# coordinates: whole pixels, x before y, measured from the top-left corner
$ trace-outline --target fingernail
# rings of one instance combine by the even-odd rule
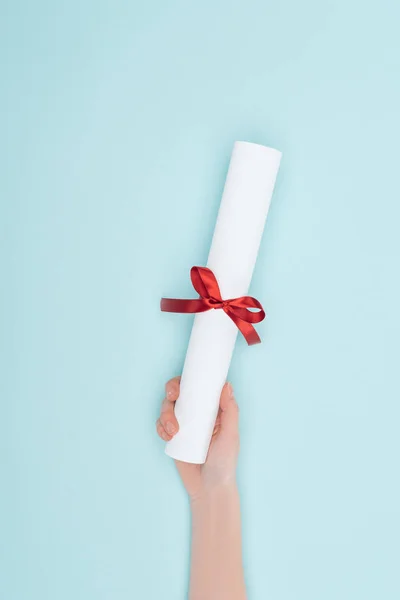
[[[232,385],[228,381],[226,388],[229,396],[232,397],[233,397],[234,394]]]
[[[175,428],[173,424],[171,422],[167,422],[165,426],[165,428],[168,434],[171,435],[175,432]]]

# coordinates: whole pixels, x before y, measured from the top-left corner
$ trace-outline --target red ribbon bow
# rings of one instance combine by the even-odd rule
[[[260,343],[261,340],[252,324],[260,322],[265,318],[265,313],[261,304],[255,298],[248,296],[243,296],[238,298],[225,300],[222,299],[218,283],[214,274],[209,268],[193,266],[191,270],[191,280],[194,288],[200,295],[200,299],[175,299],[161,298],[161,311],[179,313],[196,313],[203,312],[213,309],[222,309],[232,320],[241,332],[249,345]],[[252,308],[258,309],[258,312],[251,311]]]

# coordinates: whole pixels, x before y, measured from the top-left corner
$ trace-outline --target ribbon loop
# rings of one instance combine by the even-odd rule
[[[217,280],[213,272],[209,268],[193,266],[190,273],[193,287],[199,293],[200,299],[174,299],[162,298],[160,306],[161,311],[179,313],[196,313],[205,312],[212,309],[222,309],[233,321],[247,341],[248,345],[260,343],[261,341],[253,325],[255,323],[261,322],[265,317],[265,313],[260,302],[254,298],[249,296],[244,296],[233,299],[223,300],[221,294]]]

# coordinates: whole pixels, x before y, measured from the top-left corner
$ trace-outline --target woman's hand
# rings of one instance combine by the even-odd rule
[[[191,500],[194,501],[202,497],[209,492],[221,486],[235,486],[236,480],[236,467],[239,448],[238,411],[238,406],[235,400],[231,383],[226,383],[222,391],[220,401],[220,406],[207,458],[204,465],[198,465],[175,461],[182,480]],[[162,404],[160,417],[157,421],[157,433],[165,441],[170,441],[180,428],[174,413],[175,403],[179,395],[180,383],[180,376],[168,381],[165,387],[166,395]]]
[[[222,390],[219,410],[210,446],[205,464],[201,465],[175,461],[182,480],[191,500],[192,516],[192,541],[190,585],[189,596],[190,600],[245,600],[246,596],[241,553],[240,510],[239,496],[236,484],[236,467],[239,448],[238,409],[231,384],[227,383]],[[157,432],[164,441],[169,441],[180,429],[174,413],[175,403],[179,395],[180,378],[176,377],[166,384],[166,396],[162,404],[160,417],[157,422]]]

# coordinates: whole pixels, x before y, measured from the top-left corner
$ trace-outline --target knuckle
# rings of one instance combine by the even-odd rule
[[[161,423],[165,423],[168,421],[175,421],[175,417],[174,412],[169,409],[167,409],[161,413],[160,418]]]

